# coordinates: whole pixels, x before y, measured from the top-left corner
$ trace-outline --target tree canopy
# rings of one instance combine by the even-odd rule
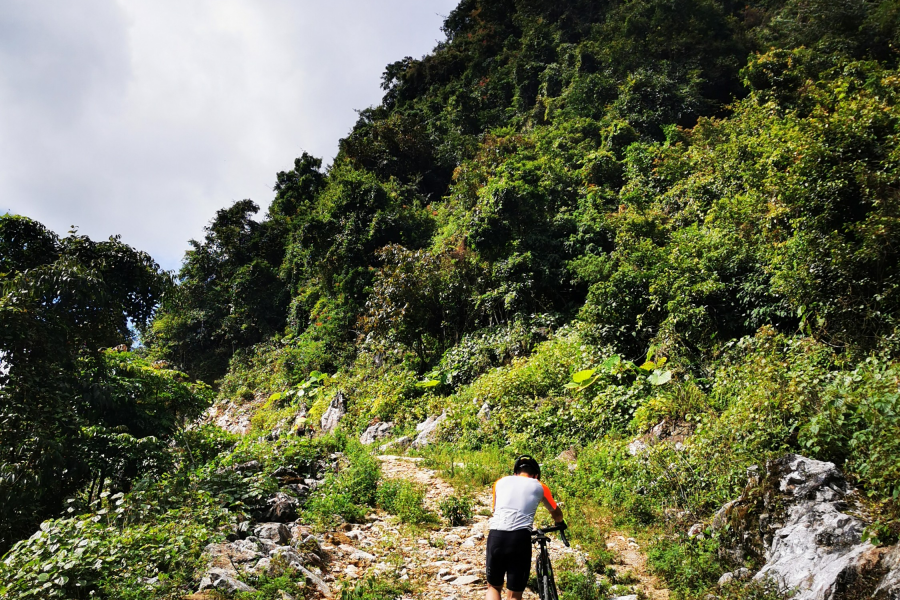
[[[182,419],[195,415],[206,399],[180,377],[135,358],[121,358],[105,349],[132,343],[132,326],[147,326],[168,282],[153,259],[114,238],[98,243],[75,233],[61,239],[36,222],[21,216],[0,216],[0,358],[4,366],[0,379],[0,549],[60,509],[64,498],[90,481],[115,480],[117,485],[126,487],[140,465],[152,460],[164,439],[175,432]]]

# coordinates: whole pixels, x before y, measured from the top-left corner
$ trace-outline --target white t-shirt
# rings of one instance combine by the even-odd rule
[[[539,504],[543,501],[549,509],[554,510],[558,507],[548,487],[536,479],[519,475],[504,477],[496,481],[493,487],[493,515],[489,522],[489,528],[494,530],[511,531],[532,528],[536,511]]]

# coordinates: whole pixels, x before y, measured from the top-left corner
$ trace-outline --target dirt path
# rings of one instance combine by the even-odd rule
[[[484,562],[488,517],[476,514],[469,526],[445,527],[435,531],[419,530],[417,535],[411,533],[417,531],[400,525],[395,518],[378,511],[369,516],[369,522],[345,532],[337,532],[327,535],[325,548],[332,554],[332,576],[349,584],[363,576],[399,570],[402,578],[413,580],[417,592],[404,596],[404,600],[445,600],[482,599],[485,593]],[[406,479],[423,484],[426,489],[425,507],[438,513],[441,499],[455,494],[454,487],[437,476],[435,471],[421,466],[421,459],[398,456],[379,456],[384,477]],[[655,600],[668,599],[667,591],[656,589],[653,579],[646,575],[645,558],[624,536],[612,536],[607,545],[616,552],[622,564],[615,567],[619,571],[632,570],[639,580],[635,588],[641,589],[646,597]],[[584,565],[585,556],[579,549],[566,547],[555,539],[549,546],[553,562],[558,565],[565,557],[579,565]],[[490,504],[490,492],[486,488],[475,500],[475,512],[486,512]],[[537,595],[527,590],[524,597],[529,600],[537,600]]]
[[[618,573],[631,572],[639,581],[639,586],[649,600],[669,600],[669,590],[662,587],[656,578],[648,573],[647,566],[647,557],[640,550],[639,544],[632,538],[627,537],[620,532],[612,531],[607,537],[607,548],[615,552],[618,560],[613,566]]]

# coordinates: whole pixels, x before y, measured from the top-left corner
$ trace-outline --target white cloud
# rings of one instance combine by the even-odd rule
[[[248,196],[264,207],[270,202],[276,172],[292,167],[293,159],[305,150],[329,160],[356,119],[355,110],[380,102],[380,76],[386,64],[407,55],[422,56],[442,37],[439,27],[456,2],[452,0],[334,0],[327,2],[276,0],[84,0],[80,2],[7,0],[0,9],[0,208],[32,217],[63,234],[72,223],[94,239],[120,233],[126,242],[149,252],[167,268],[176,268],[189,238],[198,237],[216,210]]]

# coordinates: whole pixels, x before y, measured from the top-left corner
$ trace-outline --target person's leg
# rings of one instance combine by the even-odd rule
[[[486,597],[485,595],[486,600],[501,600],[501,588],[497,588],[489,584],[486,591]]]
[[[531,557],[531,530],[517,530],[513,533],[513,537],[509,542],[509,551],[507,559],[507,600],[521,600],[529,578]]]
[[[486,600],[500,600],[504,582],[505,568],[502,549],[503,533],[492,530],[490,530],[488,536],[486,546],[486,572],[487,588],[485,596]]]

